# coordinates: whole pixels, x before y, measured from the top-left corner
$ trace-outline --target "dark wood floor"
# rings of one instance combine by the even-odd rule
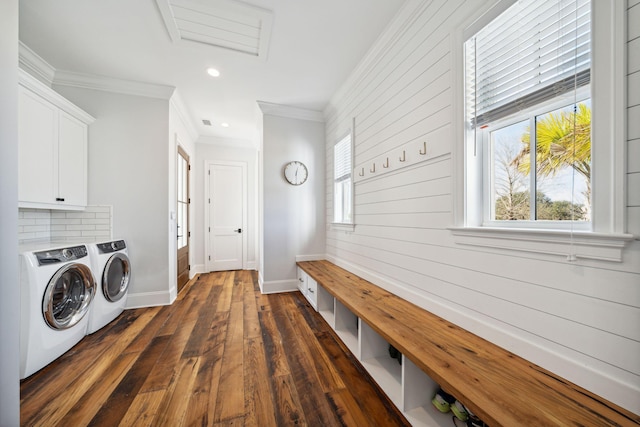
[[[48,426],[162,426],[303,426],[390,426],[409,425],[334,334],[331,329],[298,292],[273,295],[261,295],[258,289],[255,272],[237,271],[206,274],[189,283],[171,306],[128,310],[108,326],[86,338],[59,359],[21,383],[21,424]]]

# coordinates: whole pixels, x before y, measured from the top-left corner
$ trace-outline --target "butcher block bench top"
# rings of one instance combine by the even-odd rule
[[[542,426],[627,426],[640,424],[640,417],[528,361],[441,318],[325,260],[297,262],[298,266],[314,279],[327,291],[421,369],[447,392],[453,395],[491,427]]]

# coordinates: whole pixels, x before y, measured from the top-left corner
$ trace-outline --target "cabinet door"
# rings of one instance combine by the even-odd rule
[[[25,89],[20,87],[19,98],[19,201],[36,203],[40,202],[49,203],[55,203],[57,187],[57,179],[52,178],[57,175],[57,164],[58,160],[56,146],[58,127],[58,109],[54,106],[37,95]]]
[[[297,272],[298,270],[298,287],[302,294],[306,296],[307,294],[307,275],[302,269],[298,267]]]
[[[87,202],[87,126],[78,120],[64,112],[60,110],[59,123],[58,158],[58,198],[61,204],[77,206],[86,206]]]
[[[311,304],[313,308],[317,311],[317,290],[318,286],[316,280],[311,277],[307,276],[307,298],[308,300]]]

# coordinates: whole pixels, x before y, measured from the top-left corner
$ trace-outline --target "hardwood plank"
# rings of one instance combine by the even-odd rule
[[[265,347],[265,352],[268,354],[267,363],[271,377],[278,377],[290,374],[289,367],[286,360],[286,356],[281,336],[274,319],[271,311],[258,312],[262,333],[263,343]]]
[[[270,385],[268,369],[266,364],[264,347],[261,338],[252,338],[245,340],[244,353],[246,357],[244,365],[245,393],[245,424],[258,426],[262,427],[277,426],[273,409],[272,392]]]
[[[178,374],[165,394],[161,404],[154,420],[154,425],[161,426],[177,426],[182,425],[189,402],[190,393],[199,369],[200,358],[188,358],[180,360],[180,365],[177,370]]]
[[[294,380],[291,375],[284,375],[276,377],[271,377],[272,388],[273,392],[273,400],[276,402],[274,406],[274,411],[278,427],[285,426],[305,426],[309,425],[306,420],[303,408],[301,404]]]
[[[243,302],[233,302],[231,306],[223,359],[223,364],[225,368],[221,373],[217,394],[215,417],[215,422],[219,422],[223,420],[232,419],[244,414],[244,392],[243,369],[244,358],[243,355]]]
[[[100,409],[88,425],[100,426],[107,425],[116,425],[123,418],[136,395],[141,389],[150,372],[156,364],[168,344],[170,337],[166,336],[157,336],[140,356]]]
[[[251,339],[260,338],[262,334],[261,327],[258,317],[258,310],[256,304],[255,291],[253,287],[253,282],[249,272],[241,272],[240,275],[243,285],[244,320],[244,335],[245,339]]]
[[[287,308],[286,312],[290,320],[295,332],[309,347],[309,354],[314,364],[315,370],[323,391],[326,393],[339,389],[343,389],[345,386],[339,374],[335,369],[332,361],[331,361],[315,336],[312,329],[318,330],[319,326],[319,322],[325,323],[324,319],[313,309],[301,293],[295,292],[290,294],[291,299],[291,303],[286,306]]]
[[[140,427],[149,427],[154,426],[154,419],[164,395],[165,391],[163,389],[144,393],[138,393],[129,408],[129,409],[120,422],[118,427],[129,427],[133,426]]]
[[[312,356],[306,343],[298,338],[294,329],[287,315],[287,306],[291,306],[290,296],[284,294],[282,298],[270,300],[274,318],[283,338],[283,345],[287,350],[286,355],[294,382],[306,420],[310,425],[339,426],[339,420],[331,410],[321,388],[321,384],[315,371]]]
[[[228,321],[229,312],[222,312],[215,315],[205,346],[202,350],[200,367],[192,393],[189,410],[185,419],[185,425],[199,425],[203,426],[210,425],[213,421],[215,413],[216,403],[216,398],[222,367],[222,357],[224,353],[224,346]]]
[[[372,421],[365,415],[352,394],[345,389],[341,389],[328,393],[327,396],[329,402],[338,416],[342,425],[345,426],[352,426],[356,427],[361,426],[370,426]]]
[[[229,311],[231,306],[231,298],[233,290],[233,285],[234,277],[232,272],[225,272],[224,275],[223,289],[221,294],[217,303],[217,312]]]
[[[173,376],[175,375],[179,360],[192,333],[196,323],[196,320],[187,321],[175,319],[178,324],[173,330],[166,348],[164,352],[149,375],[140,392],[146,392],[159,389],[166,389],[169,385]],[[190,307],[194,303],[192,298],[186,299],[182,302]],[[165,336],[167,329],[163,328],[157,336]],[[182,314],[185,310],[177,310]]]
[[[123,354],[114,361],[112,367],[100,381],[94,383],[82,397],[69,411],[57,425],[61,427],[87,425],[105,403],[108,398],[127,373],[137,358],[138,354],[129,352]]]
[[[211,287],[210,291],[206,296],[206,298],[200,310],[192,332],[186,344],[182,354],[182,358],[195,357],[201,355],[203,348],[206,347],[206,340],[209,338],[216,314],[216,306],[215,302],[222,291],[221,286]]]

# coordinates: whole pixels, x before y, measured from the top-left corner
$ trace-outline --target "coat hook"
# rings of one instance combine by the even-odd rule
[[[427,151],[426,142],[425,140],[423,143],[423,149],[421,149],[419,153],[422,155],[426,155]]]
[[[359,176],[363,177],[364,175],[364,166],[361,170],[361,172],[359,172]]]
[[[371,173],[375,173],[375,162],[370,170]]]
[[[387,156],[386,161],[386,162],[387,163],[383,164],[383,168],[388,168],[389,166],[389,159]]]
[[[405,162],[406,160],[406,154],[404,149],[403,152],[402,157],[399,158],[400,163],[401,162]]]

